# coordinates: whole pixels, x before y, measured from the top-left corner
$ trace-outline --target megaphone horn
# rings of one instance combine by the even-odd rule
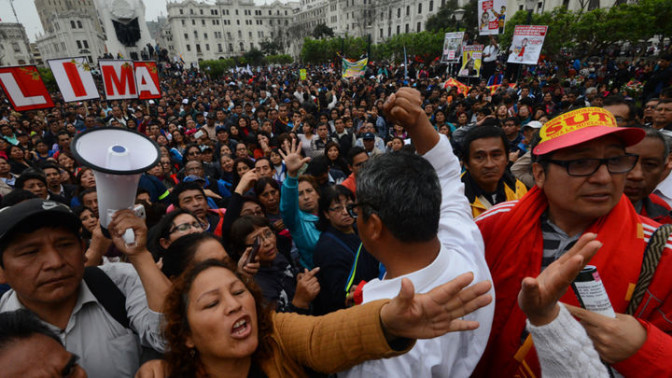
[[[157,143],[146,136],[131,130],[113,127],[104,127],[85,131],[75,136],[71,143],[71,150],[75,158],[79,163],[92,169],[96,182],[100,225],[104,235],[109,238],[110,234],[107,228],[114,213],[119,210],[132,208],[135,202],[136,194],[140,176],[146,171],[157,164],[160,158],[160,151]],[[134,240],[134,235],[129,228],[124,235],[124,239],[127,244],[132,244]]]

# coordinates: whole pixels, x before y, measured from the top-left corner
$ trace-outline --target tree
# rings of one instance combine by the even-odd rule
[[[332,28],[331,28],[325,24],[321,23],[320,23],[315,26],[315,27],[312,33],[312,36],[316,39],[321,39],[327,37],[332,37],[334,36],[334,32]]]
[[[274,41],[267,40],[260,42],[260,44],[261,52],[265,55],[276,55],[281,49],[277,41]]]
[[[263,64],[264,54],[259,49],[253,48],[243,54],[242,58],[244,59],[246,63],[251,65],[258,66]]]
[[[457,24],[453,16],[455,10],[458,9],[458,5],[457,0],[448,0],[444,5],[440,7],[438,12],[428,18],[425,26],[427,30],[433,32],[452,31],[456,30]]]

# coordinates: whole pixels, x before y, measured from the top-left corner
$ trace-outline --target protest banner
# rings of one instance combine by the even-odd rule
[[[345,78],[362,77],[365,73],[366,67],[368,63],[368,58],[361,59],[357,61],[350,61],[346,58],[342,58],[342,77]]]
[[[306,69],[300,69],[299,73],[300,75],[300,80],[306,80],[307,78],[307,73]]]
[[[134,70],[133,62],[129,60],[99,60],[100,71],[103,77],[104,90],[106,99],[110,100],[119,99],[127,99],[138,98]]]
[[[548,26],[518,25],[515,28],[509,55],[507,62],[510,63],[536,65],[539,59],[545,37],[547,32]]]
[[[91,71],[91,67],[85,57],[71,57],[69,58],[56,59],[48,60],[47,62],[53,74],[57,84],[65,102],[76,102],[100,98],[98,90]]]
[[[483,45],[468,45],[462,47],[462,64],[458,74],[459,77],[479,77],[482,61],[482,57]]]
[[[138,93],[138,98],[142,100],[162,98],[162,96],[160,88],[158,72],[156,62],[150,61],[142,61],[138,62],[134,62],[135,77]]]
[[[23,111],[55,107],[35,65],[29,66],[0,67],[0,83],[12,106],[17,111]]]
[[[479,35],[490,35],[503,34],[506,20],[506,0],[478,0]]]
[[[444,39],[443,50],[441,60],[442,63],[455,62],[458,60],[461,52],[462,43],[464,35],[464,32],[454,32],[450,33],[446,33]]]

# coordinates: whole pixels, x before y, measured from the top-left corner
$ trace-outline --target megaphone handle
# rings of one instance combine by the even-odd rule
[[[135,235],[132,228],[127,228],[129,229],[126,229],[122,237],[122,238],[127,246],[131,246],[135,244]]]

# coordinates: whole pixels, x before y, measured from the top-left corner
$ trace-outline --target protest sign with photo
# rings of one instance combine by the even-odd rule
[[[454,32],[450,33],[446,33],[444,39],[443,50],[441,60],[442,63],[455,62],[458,60],[461,52],[462,43],[464,35],[464,32]]]
[[[503,34],[506,20],[506,6],[507,2],[504,0],[478,0],[479,35],[490,35]]]
[[[547,32],[548,26],[518,25],[515,29],[507,62],[510,63],[536,65],[539,59],[545,37]]]
[[[458,74],[459,77],[479,77],[482,63],[482,57],[483,45],[468,45],[462,47],[462,64],[460,70]]]

